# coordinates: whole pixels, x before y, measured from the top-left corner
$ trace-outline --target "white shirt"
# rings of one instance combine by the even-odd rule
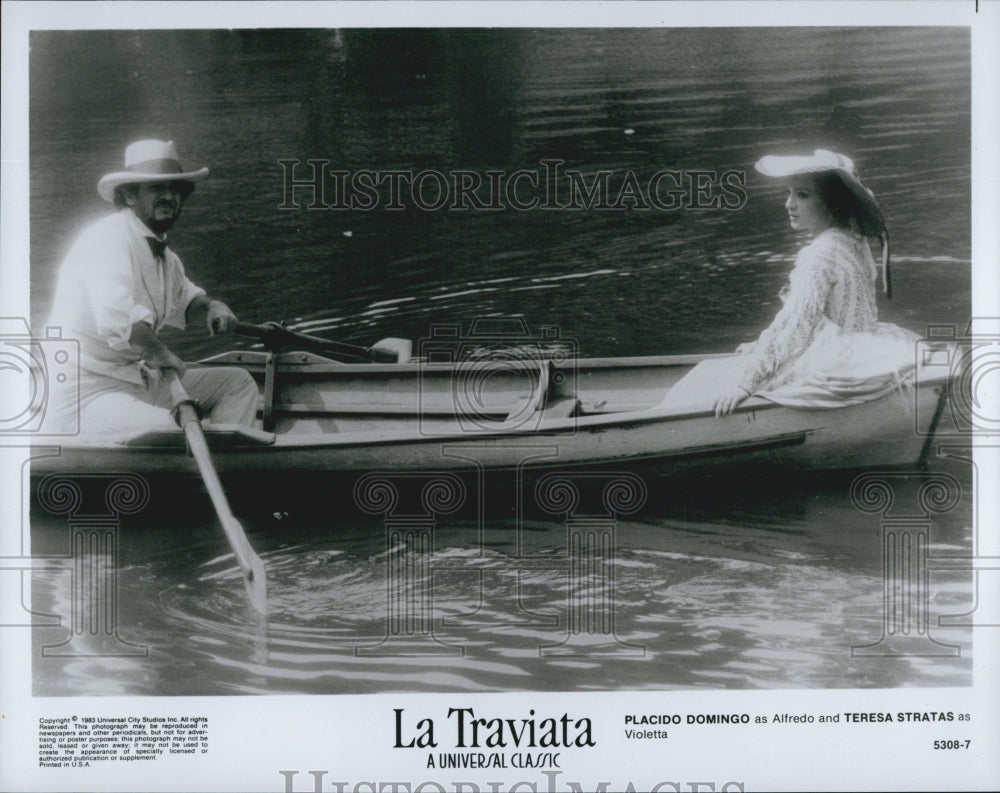
[[[154,257],[146,238],[155,238],[154,233],[139,220],[130,208],[126,208],[89,226],[74,243],[60,269],[49,325],[62,326],[64,338],[75,338],[80,342],[81,369],[138,384],[141,378],[135,365],[143,354],[129,343],[132,325],[139,321],[147,322],[156,333],[167,325],[184,330],[186,310],[192,299],[206,293],[186,277],[180,258],[167,247],[163,261]]]

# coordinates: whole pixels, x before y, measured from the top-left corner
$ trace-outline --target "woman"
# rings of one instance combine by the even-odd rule
[[[754,166],[766,176],[784,178],[789,186],[786,205],[792,229],[808,231],[813,240],[800,252],[781,297],[784,305],[754,345],[741,345],[736,383],[720,389],[712,399],[716,416],[724,416],[753,394],[785,405],[797,407],[841,407],[878,398],[903,385],[914,369],[916,334],[877,320],[875,293],[877,272],[866,237],[880,237],[883,245],[882,276],[884,292],[889,297],[888,238],[883,215],[871,191],[862,184],[849,157],[819,149],[811,156],[766,156]]]

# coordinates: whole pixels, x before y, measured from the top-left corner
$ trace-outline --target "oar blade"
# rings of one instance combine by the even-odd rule
[[[238,565],[242,573],[248,598],[253,608],[262,615],[266,615],[267,609],[267,584],[265,568],[263,562],[250,545],[243,528],[237,519],[233,517],[224,522],[224,529],[231,542]]]
[[[251,564],[251,574],[245,575],[244,580],[245,587],[251,606],[258,614],[266,616],[267,612],[267,582],[263,563],[261,559],[255,554]]]

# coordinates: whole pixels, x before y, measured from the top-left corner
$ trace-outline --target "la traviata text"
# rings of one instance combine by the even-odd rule
[[[532,708],[525,718],[478,718],[472,708],[448,708],[447,717],[453,737],[453,745],[457,748],[508,748],[592,747],[596,745],[592,733],[592,724],[589,718],[575,718],[566,713],[556,717],[539,717]],[[434,718],[425,717],[412,721],[408,719],[403,708],[396,708],[395,712],[395,737],[394,748],[431,748],[439,746]]]

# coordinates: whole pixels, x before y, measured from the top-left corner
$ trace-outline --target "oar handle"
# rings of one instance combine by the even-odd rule
[[[277,323],[270,323],[263,325],[239,322],[236,327],[236,332],[241,335],[258,338],[268,347],[273,350],[297,344],[317,348],[329,353],[368,360],[370,356],[370,352],[368,348],[313,336],[286,328]]]
[[[292,332],[282,326],[278,323],[256,324],[243,322],[238,322],[236,326],[235,332],[241,335],[263,339],[267,337],[269,338],[278,334],[291,334]]]
[[[260,339],[269,348],[276,351],[281,348],[296,345],[307,346],[334,355],[369,361],[392,363],[409,361],[412,345],[408,340],[398,339],[386,339],[369,348],[332,340],[288,329],[274,321],[263,325],[239,322],[236,326],[236,333]]]

